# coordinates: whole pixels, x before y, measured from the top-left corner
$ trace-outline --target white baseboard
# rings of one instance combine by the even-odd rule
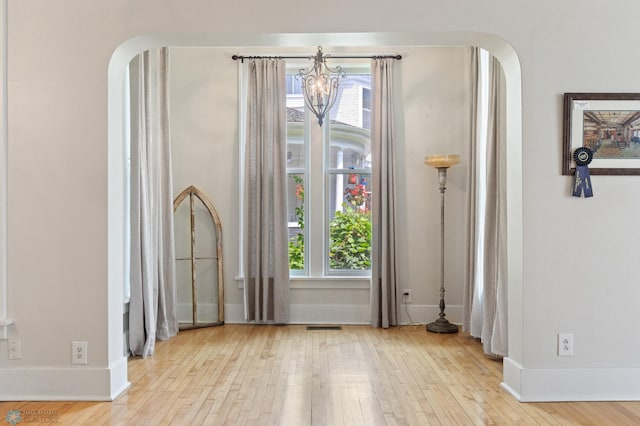
[[[440,308],[436,305],[425,305],[401,304],[400,311],[401,324],[407,324],[411,323],[416,324],[425,324],[430,323],[439,318]],[[462,324],[462,305],[447,305],[445,311],[446,315],[446,319],[455,324]]]
[[[122,357],[117,363],[108,368],[79,367],[75,368],[22,368],[0,369],[0,383],[4,384],[0,387],[0,401],[112,401],[131,385],[127,380],[127,358]]]
[[[292,304],[290,307],[290,324],[350,324],[357,325],[368,324],[370,315],[368,305],[330,305],[308,304]]]
[[[579,401],[635,401],[640,400],[640,368],[597,368],[587,369],[583,368],[569,369],[525,369],[507,358],[504,358],[504,380],[503,387],[513,394],[520,402],[556,402]]]
[[[131,386],[131,384],[128,380],[128,356],[125,355],[116,362],[110,366],[109,370],[110,376],[110,400],[111,402]]]
[[[230,324],[241,324],[246,323],[244,316],[244,306],[241,304],[224,304],[224,322]]]
[[[290,324],[370,324],[370,312],[369,305],[346,305],[298,304],[291,304],[290,309]],[[438,305],[429,305],[401,304],[399,313],[401,324],[417,323],[426,324],[437,319],[440,311]],[[225,323],[234,324],[245,323],[243,304],[225,304]],[[462,305],[452,305],[446,307],[447,320],[458,325],[462,322]]]
[[[198,322],[209,322],[213,323],[218,321],[218,305],[210,303],[199,303],[197,307],[198,319],[197,317]],[[177,303],[177,314],[179,322],[189,323],[193,320],[192,313],[193,307],[191,303]]]
[[[510,357],[504,357],[503,360],[503,382],[500,384],[519,401],[522,401],[521,395],[521,377],[522,367],[518,364],[514,362]]]

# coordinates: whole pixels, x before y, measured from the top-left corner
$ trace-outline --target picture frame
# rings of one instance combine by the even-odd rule
[[[562,175],[575,175],[575,162],[573,158],[573,152],[580,147],[588,147],[593,153],[593,159],[589,166],[590,175],[640,175],[640,93],[564,93],[564,100]]]

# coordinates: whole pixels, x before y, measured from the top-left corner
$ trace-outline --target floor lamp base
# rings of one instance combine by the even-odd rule
[[[426,330],[432,332],[436,333],[451,334],[459,332],[458,326],[449,322],[448,319],[440,318],[435,321],[426,325]]]

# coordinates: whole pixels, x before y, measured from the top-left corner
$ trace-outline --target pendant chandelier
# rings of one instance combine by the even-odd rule
[[[304,68],[300,69],[296,77],[301,79],[301,86],[304,96],[305,104],[313,113],[318,119],[319,125],[322,126],[325,117],[337,100],[340,82],[340,79],[347,75],[340,65],[333,68],[327,67],[326,60],[330,58],[335,59],[383,59],[388,58],[398,60],[402,59],[401,55],[348,56],[338,56],[324,55],[321,46],[318,46],[318,50],[315,56],[260,56],[253,55],[249,56],[234,54],[231,59],[243,61],[246,59],[250,60],[259,59],[306,59],[314,61],[313,67],[308,70]]]
[[[315,62],[310,70],[304,69],[300,69],[297,77],[301,79],[301,86],[304,96],[305,104],[313,113],[318,119],[319,125],[322,126],[325,116],[331,109],[336,101],[339,89],[340,79],[346,75],[341,66],[337,66],[334,68],[329,68],[326,61],[331,55],[324,55],[321,46],[318,46],[318,50],[315,57],[308,57]]]

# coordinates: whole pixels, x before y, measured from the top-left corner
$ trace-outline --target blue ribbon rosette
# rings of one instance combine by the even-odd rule
[[[575,177],[572,196],[576,197],[580,197],[583,192],[586,199],[593,196],[592,188],[588,165],[593,160],[593,153],[589,148],[581,147],[574,150],[573,158],[576,164]]]

